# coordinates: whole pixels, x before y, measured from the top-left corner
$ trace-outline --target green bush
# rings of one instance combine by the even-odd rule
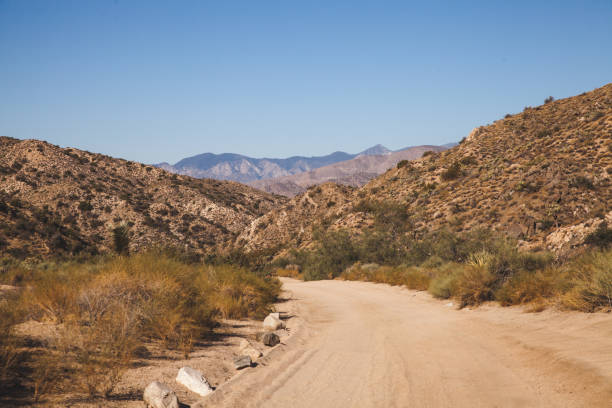
[[[349,235],[346,231],[332,231],[334,232],[316,233],[315,236],[317,243],[316,249],[307,255],[305,264],[303,268],[305,280],[330,279],[339,276],[343,270],[354,263],[358,260],[358,254]]]

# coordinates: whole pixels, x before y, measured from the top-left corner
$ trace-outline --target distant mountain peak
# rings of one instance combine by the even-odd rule
[[[383,155],[391,153],[392,151],[380,144],[371,147],[359,153],[359,155]]]

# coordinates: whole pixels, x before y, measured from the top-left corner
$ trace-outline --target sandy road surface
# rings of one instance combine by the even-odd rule
[[[370,283],[333,281],[301,282],[286,279],[283,284],[295,300],[280,305],[279,309],[297,316],[288,320],[293,336],[262,360],[258,367],[245,371],[218,389],[212,396],[201,402],[201,406],[304,407],[612,407],[612,315],[551,312],[525,313],[518,309],[484,306],[475,310],[459,310],[424,293]]]

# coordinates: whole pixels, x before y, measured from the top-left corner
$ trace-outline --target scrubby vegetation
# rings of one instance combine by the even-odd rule
[[[604,223],[587,239],[593,246],[582,255],[563,261],[555,258],[551,253],[519,251],[516,240],[485,230],[455,233],[445,229],[425,234],[414,234],[411,219],[403,206],[387,202],[364,201],[355,206],[358,210],[369,214],[373,220],[369,229],[357,235],[345,230],[326,231],[318,230],[315,234],[315,244],[312,249],[292,252],[275,262],[276,267],[285,271],[289,265],[302,271],[301,277],[308,280],[336,278],[377,282],[405,286],[412,289],[427,290],[437,298],[455,298],[460,307],[496,300],[503,305],[556,303],[564,307],[585,311],[593,311],[603,308],[612,308],[612,250],[606,249],[609,245],[609,230]]]
[[[33,399],[44,398],[46,394],[57,392],[83,393],[91,397],[106,397],[110,395],[125,370],[133,365],[135,359],[152,345],[189,354],[194,343],[207,336],[222,318],[262,317],[268,313],[280,290],[279,280],[233,266],[201,264],[185,254],[169,249],[157,249],[129,256],[107,256],[85,261],[49,262],[34,264],[23,262],[7,262],[1,270],[0,283],[18,286],[0,297],[0,379],[3,388],[15,387],[28,390]],[[33,323],[51,329],[51,335],[33,341],[27,327]]]

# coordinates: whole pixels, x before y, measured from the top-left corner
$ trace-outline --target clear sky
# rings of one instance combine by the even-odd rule
[[[250,0],[246,1],[0,0],[0,135],[37,139],[144,162],[175,161],[201,152],[233,152],[259,157],[286,157],[292,155],[319,155],[341,150],[353,153],[378,143],[393,149],[419,144],[438,144],[461,140],[473,128],[543,101],[546,96],[567,97],[612,82],[612,1],[421,1]]]

